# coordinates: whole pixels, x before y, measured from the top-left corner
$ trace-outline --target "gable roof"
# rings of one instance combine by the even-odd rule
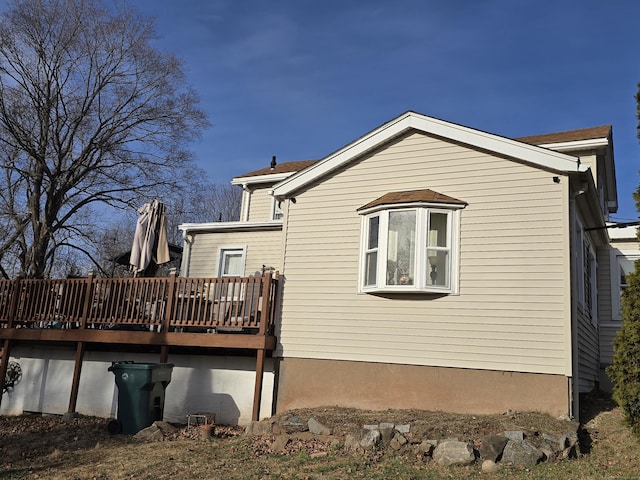
[[[360,156],[409,131],[414,130],[517,159],[538,167],[560,172],[579,172],[588,170],[587,166],[581,165],[577,158],[561,153],[456,124],[409,111],[375,129],[335,152],[308,167],[304,170],[289,176],[275,186],[272,192],[275,197],[285,197],[349,163]]]
[[[424,189],[420,190],[416,190],[396,192],[390,192],[357,209],[360,212],[372,209],[385,205],[401,205],[421,203],[428,204],[438,204],[455,205],[465,207],[467,203],[449,196],[439,193],[429,189]]]

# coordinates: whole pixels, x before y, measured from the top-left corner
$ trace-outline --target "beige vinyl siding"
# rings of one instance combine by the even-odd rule
[[[611,283],[617,279],[612,278],[611,265],[612,260],[610,247],[608,246],[597,248],[598,277],[598,315],[599,323],[607,322],[613,320],[612,304],[613,284]]]
[[[252,191],[251,194],[249,210],[249,216],[248,220],[251,222],[264,222],[272,220],[271,216],[272,210],[272,201],[273,197],[268,193],[271,188],[271,187],[258,188]]]
[[[276,271],[280,269],[282,236],[282,230],[263,231],[223,232],[193,234],[193,243],[191,247],[189,270],[189,277],[216,277],[218,272],[218,259],[220,247],[227,246],[246,247],[245,276],[261,275],[263,265],[275,267]]]
[[[286,232],[285,279],[280,355],[291,357],[366,361],[529,372],[568,374],[570,370],[567,281],[568,263],[568,180],[563,176],[560,184],[553,183],[552,173],[414,132],[353,164],[296,196],[296,204],[289,204]],[[388,192],[426,188],[465,201],[469,204],[461,213],[460,254],[460,295],[443,296],[430,294],[383,295],[358,294],[361,218],[355,209]]]
[[[600,326],[600,359],[601,365],[606,366],[610,365],[612,363],[614,350],[613,344],[613,340],[620,328],[621,325],[618,321],[613,323],[607,323]]]
[[[578,337],[579,389],[580,393],[590,392],[595,386],[599,379],[600,360],[599,347],[598,328],[592,324],[591,319],[587,316],[579,308],[578,319]]]

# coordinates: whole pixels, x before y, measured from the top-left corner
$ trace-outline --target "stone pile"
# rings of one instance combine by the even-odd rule
[[[482,470],[489,472],[494,471],[500,463],[528,467],[540,463],[581,457],[577,428],[576,424],[567,424],[574,429],[558,438],[544,433],[535,433],[530,437],[522,431],[509,431],[499,432],[471,440],[463,440],[456,438],[435,439],[423,438],[413,432],[410,424],[381,423],[363,426],[358,434],[334,435],[331,429],[311,417],[307,422],[298,416],[293,416],[277,421],[273,418],[251,423],[247,428],[245,433],[271,439],[271,451],[285,453],[290,442],[323,442],[335,448],[340,446],[349,451],[383,450],[387,449],[403,454],[412,454],[426,461],[433,461],[444,466],[459,465],[470,465],[476,462],[482,462]]]

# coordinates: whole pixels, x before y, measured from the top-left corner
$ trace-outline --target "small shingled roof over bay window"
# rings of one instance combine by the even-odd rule
[[[357,209],[362,218],[359,291],[363,293],[387,292],[453,294],[458,294],[459,236],[460,210],[467,206],[466,202],[428,189],[388,193]]]
[[[463,208],[467,203],[449,196],[441,194],[429,189],[417,190],[395,192],[390,192],[357,209],[358,212],[362,214],[368,212],[377,207],[392,206],[396,208],[405,204],[410,204],[414,206],[417,204],[440,204],[444,205],[457,206],[456,208]]]

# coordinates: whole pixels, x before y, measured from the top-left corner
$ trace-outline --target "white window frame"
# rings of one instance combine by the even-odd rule
[[[598,321],[598,301],[597,278],[597,271],[598,267],[596,253],[591,240],[585,231],[582,223],[577,219],[576,224],[575,253],[576,267],[577,296],[578,305],[583,314],[588,317],[593,325],[597,325]],[[589,270],[589,272],[584,271],[586,266]]]
[[[462,206],[449,206],[422,204],[417,206],[411,205],[402,206],[386,205],[362,213],[361,234],[360,263],[358,283],[358,293],[394,292],[411,293],[426,293],[459,294],[460,210]],[[387,285],[387,267],[389,232],[389,213],[401,211],[416,211],[416,236],[414,244],[414,277],[411,285]],[[427,251],[448,251],[449,282],[447,286],[427,285],[428,265]],[[368,248],[369,242],[369,219],[379,216],[379,222],[377,256],[376,281],[375,285],[365,285],[366,280],[367,256],[372,250]],[[445,247],[427,246],[430,213],[443,213],[447,215],[447,233],[448,245]]]
[[[275,197],[272,197],[271,207],[271,211],[270,220],[275,221],[282,222],[284,217],[283,202],[279,200]]]
[[[242,253],[241,266],[241,270],[243,273],[239,276],[242,277],[245,271],[246,267],[246,246],[230,245],[223,245],[218,248],[217,263],[218,261],[217,270],[217,276],[220,278],[234,276],[232,277],[236,277],[236,275],[225,275],[223,274],[225,262],[224,261],[226,254],[231,253]]]
[[[610,251],[611,292],[611,318],[613,322],[622,322],[623,319],[621,313],[621,300],[622,290],[620,282],[621,274],[620,270],[619,257],[624,257],[634,262],[640,259],[640,250],[619,249],[615,248]]]

